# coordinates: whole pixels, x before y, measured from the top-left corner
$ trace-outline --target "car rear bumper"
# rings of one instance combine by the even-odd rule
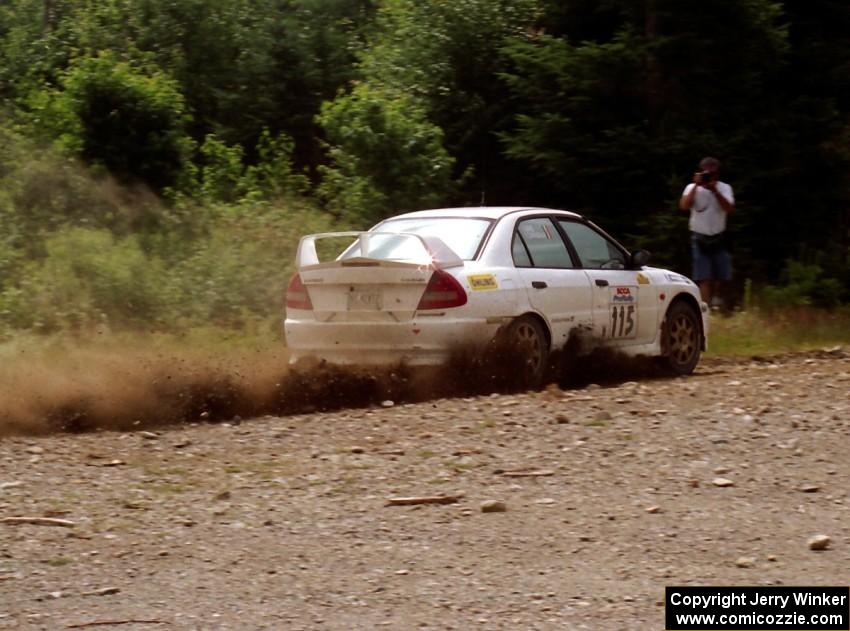
[[[442,319],[430,318],[423,322],[374,322],[340,323],[287,319],[283,325],[291,364],[307,358],[313,358],[335,364],[388,365],[402,363],[414,366],[442,365],[455,353],[467,352],[477,347],[483,347],[494,337],[500,326],[500,322],[489,322],[485,319]]]

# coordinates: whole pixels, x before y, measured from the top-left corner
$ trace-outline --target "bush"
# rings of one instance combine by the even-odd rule
[[[134,236],[117,239],[110,232],[100,229],[70,228],[51,235],[45,242],[46,258],[24,265],[18,284],[6,287],[0,297],[0,320],[14,328],[33,328],[41,330],[76,329],[104,323],[113,323],[124,326],[151,323],[161,318],[164,301],[161,284],[164,269],[160,263],[145,256]]]
[[[244,149],[239,145],[229,146],[212,134],[208,135],[200,151],[203,165],[200,171],[200,196],[209,202],[259,201],[297,196],[306,192],[309,183],[306,177],[294,172],[292,157],[295,143],[285,133],[273,138],[269,131],[264,129],[256,146],[257,164],[244,166]]]
[[[249,317],[278,317],[282,309],[282,296],[292,270],[297,245],[301,236],[307,233],[329,231],[336,228],[331,217],[306,207],[264,204],[244,205],[236,207],[221,206],[217,209],[218,217],[211,223],[208,235],[194,243],[192,252],[173,267],[168,277],[168,290],[173,311],[172,322],[177,327],[212,323],[228,326],[239,326]]]
[[[102,52],[98,56],[80,59],[73,63],[63,76],[60,90],[37,93],[31,99],[32,117],[36,125],[46,136],[58,138],[59,144],[90,164],[106,169],[123,183],[143,183],[158,192],[188,186],[192,173],[190,158],[195,145],[185,131],[190,118],[186,111],[183,97],[175,81],[159,70],[148,71],[117,60],[111,53]]]
[[[169,207],[146,187],[124,187],[109,175],[95,176],[75,159],[61,154],[54,149],[40,145],[0,126],[0,209],[0,292],[15,276],[16,261],[42,259],[45,255],[45,239],[68,227],[103,228],[120,237],[136,233],[143,249],[161,240],[174,248],[200,232],[208,215],[194,206],[179,203]]]
[[[786,264],[781,277],[783,285],[777,286],[767,286],[762,290],[761,301],[767,308],[774,308],[792,306],[804,306],[808,305],[831,308],[840,305],[844,296],[844,291],[841,281],[835,278],[825,276],[823,269],[818,265],[789,260]]]
[[[106,325],[113,329],[179,330],[212,324],[237,328],[253,320],[280,320],[283,292],[291,272],[297,245],[301,234],[337,229],[330,216],[305,206],[242,203],[236,206],[218,206],[210,208],[202,231],[189,240],[177,238],[180,248],[169,248],[169,234],[161,232],[147,244],[137,235],[117,236],[102,228],[62,227],[45,238],[42,256],[34,258],[0,259],[0,265],[8,265],[12,275],[0,288],[0,330],[29,329],[40,331],[77,330]]]

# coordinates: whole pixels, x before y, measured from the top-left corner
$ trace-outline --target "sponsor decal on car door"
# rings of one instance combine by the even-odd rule
[[[609,329],[611,338],[627,339],[636,337],[637,333],[636,319],[637,320],[636,288],[627,286],[616,286],[611,288],[610,307],[610,317]]]
[[[612,345],[642,344],[654,342],[656,333],[657,307],[654,298],[656,291],[652,285],[641,283],[638,277],[641,272],[629,270],[586,270],[594,293],[593,306],[593,325],[594,337]]]

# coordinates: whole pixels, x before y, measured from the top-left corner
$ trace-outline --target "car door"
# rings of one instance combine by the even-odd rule
[[[611,346],[639,345],[654,342],[658,329],[658,313],[656,289],[649,284],[649,277],[639,270],[628,269],[628,255],[620,246],[592,226],[577,220],[559,219],[559,225],[567,237],[588,277],[593,294],[593,336]]]
[[[512,256],[520,278],[532,307],[547,320],[552,336],[553,348],[559,348],[566,343],[572,330],[576,327],[583,327],[589,330],[592,322],[592,293],[589,278],[576,264],[552,218],[548,216],[534,216],[517,219],[512,240]]]

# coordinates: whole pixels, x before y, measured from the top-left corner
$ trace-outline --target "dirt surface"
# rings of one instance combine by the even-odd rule
[[[575,389],[448,399],[218,424],[201,423],[132,433],[107,432],[7,438],[0,440],[0,517],[45,517],[74,525],[0,523],[0,629],[64,629],[97,622],[123,623],[91,628],[142,629],[663,629],[663,586],[678,584],[848,584],[850,569],[850,359],[844,350],[774,358],[704,362],[692,378],[645,380]],[[463,495],[453,504],[387,507],[389,497]],[[809,551],[806,540],[821,533],[832,538],[826,551]],[[481,503],[490,500],[505,502],[506,512],[482,512]]]

